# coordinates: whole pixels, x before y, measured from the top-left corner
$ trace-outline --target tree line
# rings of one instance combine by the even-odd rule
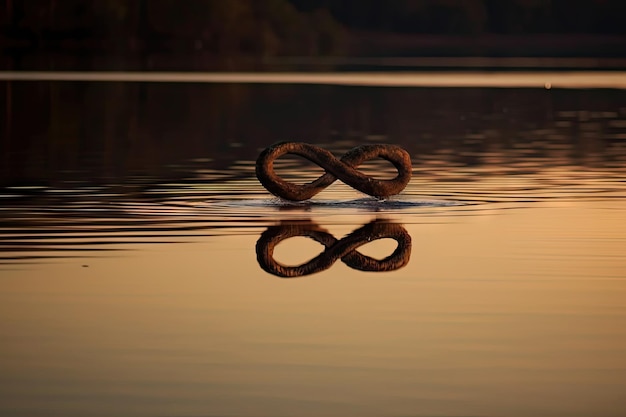
[[[618,0],[185,0],[178,1],[167,0],[5,0],[0,16],[0,40],[6,48],[68,49],[73,48],[116,50],[202,50],[218,56],[245,55],[255,56],[302,55],[330,55],[342,52],[346,35],[352,32],[389,32],[409,34],[441,34],[446,35],[562,33],[623,35],[626,30],[626,1]]]
[[[290,54],[311,55],[335,53],[340,44],[343,28],[330,14],[327,9],[320,8],[310,11],[299,11],[289,0],[99,0],[95,1],[75,0],[5,0],[4,12],[0,18],[0,36],[6,47],[34,47],[48,49],[88,48],[92,50],[148,50],[152,49],[203,50],[219,55],[245,54],[252,55],[281,55]]]
[[[341,23],[348,26],[352,29],[401,33],[467,34],[533,34],[542,33],[611,34],[626,34],[626,3],[622,0],[385,0],[291,0],[299,10],[308,11],[321,7],[330,11],[331,15]]]

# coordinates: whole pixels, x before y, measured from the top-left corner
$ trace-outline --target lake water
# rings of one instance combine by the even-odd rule
[[[0,415],[22,416],[624,416],[626,410],[626,89],[616,88],[558,88],[558,73],[548,86],[537,77],[524,88],[497,85],[468,87],[355,85],[206,82],[1,81],[2,151],[0,206]],[[284,140],[311,142],[340,156],[353,146],[370,143],[394,143],[411,152],[414,178],[400,195],[381,201],[360,194],[339,181],[308,202],[288,203],[271,196],[254,177],[254,160],[265,146]],[[299,157],[286,157],[277,161],[277,171],[294,182],[311,181],[324,171]],[[395,172],[385,161],[365,163],[364,172],[388,178]]]

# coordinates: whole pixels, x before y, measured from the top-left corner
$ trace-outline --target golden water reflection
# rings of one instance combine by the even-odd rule
[[[184,243],[128,243],[122,255],[91,258],[88,268],[81,268],[82,260],[64,259],[45,265],[2,271],[0,282],[0,411],[8,415],[38,415],[43,410],[57,410],[65,416],[145,415],[339,416],[455,415],[516,416],[616,416],[626,409],[622,388],[626,383],[626,260],[624,256],[626,213],[619,200],[543,204],[473,216],[448,216],[445,211],[431,208],[404,226],[412,238],[413,258],[405,267],[378,279],[363,279],[363,273],[339,262],[315,279],[286,280],[266,279],[252,248],[267,226],[255,226],[247,233],[199,234]],[[334,236],[343,236],[371,220],[371,214],[354,214],[328,227]],[[329,219],[310,219],[320,224]]]
[[[279,416],[511,416],[613,417],[626,415],[626,184],[626,90],[373,88],[332,86],[13,82],[0,84],[7,99],[0,103],[4,117],[0,174],[0,415],[14,416]],[[338,182],[310,201],[298,205],[273,199],[254,177],[254,160],[267,144],[286,139],[325,145],[336,155],[361,143],[393,142],[411,152],[414,178],[400,195],[385,201],[370,199]],[[334,240],[386,222],[405,229],[411,240],[411,261],[391,272],[367,274],[340,261],[310,279],[273,279],[260,267],[255,246],[269,229],[277,237],[297,223],[328,232]],[[296,267],[326,248],[310,239],[296,236],[276,245],[273,258]],[[358,247],[359,253],[380,260],[401,249],[389,237]],[[297,160],[279,160],[276,166],[290,178],[313,179],[318,174]],[[385,173],[385,165],[373,164],[373,172]]]

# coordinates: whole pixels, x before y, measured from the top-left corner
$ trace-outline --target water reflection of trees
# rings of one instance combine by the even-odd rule
[[[190,158],[202,159],[204,168],[231,169],[240,161],[254,161],[261,148],[280,140],[295,140],[321,144],[337,152],[362,143],[387,142],[401,145],[412,154],[415,166],[500,166],[518,163],[536,167],[572,164],[586,166],[606,165],[623,166],[626,162],[626,92],[615,90],[450,89],[411,89],[276,85],[196,84],[4,82],[0,87],[3,127],[0,145],[2,150],[1,184],[86,180],[107,182],[134,177],[161,179],[190,176],[197,167],[188,163]]]

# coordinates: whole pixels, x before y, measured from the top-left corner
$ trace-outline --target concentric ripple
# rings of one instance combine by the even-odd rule
[[[64,187],[15,187],[3,190],[0,211],[0,267],[63,259],[88,259],[98,256],[118,256],[123,251],[137,248],[139,244],[182,243],[207,236],[257,235],[261,229],[279,221],[300,220],[304,218],[317,218],[328,224],[363,224],[378,215],[403,224],[454,222],[465,216],[499,215],[511,209],[529,208],[535,205],[555,202],[559,204],[610,201],[626,198],[626,183],[620,170],[548,168],[517,172],[515,166],[496,174],[466,167],[432,169],[424,160],[415,172],[413,179],[402,194],[383,200],[367,197],[342,184],[334,184],[314,199],[302,202],[291,202],[275,198],[262,188],[252,173],[254,161],[243,161],[231,170],[214,175],[211,171],[201,170],[193,177],[175,182],[160,181],[153,178],[135,179],[130,183],[109,185],[69,184]],[[287,170],[290,175],[312,176],[309,172],[302,172],[294,165]]]

